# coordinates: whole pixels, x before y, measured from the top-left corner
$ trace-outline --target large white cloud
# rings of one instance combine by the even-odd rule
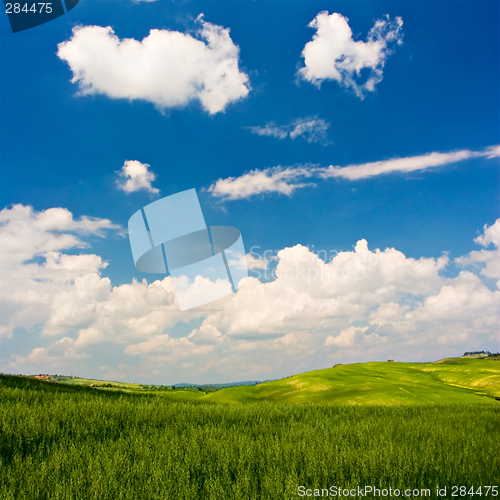
[[[405,173],[425,170],[476,158],[484,158],[491,159],[500,157],[500,146],[492,146],[479,151],[461,150],[444,153],[438,152],[433,152],[422,155],[397,158],[359,164],[348,165],[343,167],[331,165],[327,167],[281,167],[269,168],[262,170],[256,169],[237,177],[231,177],[224,179],[219,179],[208,188],[208,192],[224,201],[249,198],[261,194],[277,193],[290,195],[297,189],[314,185],[314,182],[303,182],[305,178],[314,179],[340,178],[355,181],[380,175],[385,175],[398,172]],[[270,129],[260,135],[272,135],[274,130]]]
[[[24,328],[36,338],[39,330],[50,344],[34,348],[28,355],[17,354],[3,362],[3,369],[16,372],[59,372],[124,378],[133,381],[165,383],[223,381],[272,378],[342,362],[382,359],[428,360],[477,349],[494,348],[500,340],[500,291],[487,288],[473,267],[450,278],[443,273],[449,265],[448,256],[414,259],[393,248],[370,250],[365,240],[358,241],[353,251],[332,254],[325,251],[315,253],[301,245],[278,251],[274,280],[264,283],[249,277],[236,294],[204,311],[179,312],[170,278],[148,284],[144,281],[115,286],[99,274],[105,265],[96,254],[67,255],[63,252],[86,246],[81,237],[115,228],[110,221],[83,218],[75,221],[66,209],[52,209],[41,213],[19,205],[1,212],[2,269],[9,269],[1,288],[2,320],[5,335],[16,337],[16,327]],[[466,255],[460,263],[466,265],[488,263],[497,258],[500,220],[485,229],[475,241],[482,245],[493,245],[491,256],[478,261]],[[102,355],[95,358],[97,350],[107,349],[110,359],[117,359],[116,366],[103,366]],[[251,260],[260,263],[256,270],[263,272],[268,263],[251,254]],[[51,257],[55,253],[53,261],[33,262],[35,256]],[[19,236],[34,248],[28,251]],[[182,325],[184,334],[172,333]],[[22,249],[26,252],[18,257],[16,249]]]
[[[81,238],[89,235],[102,236],[106,230],[121,230],[109,220],[84,217],[76,221],[67,209],[53,208],[38,213],[31,206],[15,205],[0,211],[0,268],[2,279],[2,285],[0,289],[0,301],[2,312],[1,336],[10,337],[15,326],[29,328],[47,321],[51,302],[58,292],[65,290],[74,279],[89,274],[96,274],[107,265],[99,256],[92,254],[70,255],[62,252],[75,249],[84,249],[89,245]]]
[[[354,40],[347,18],[338,13],[329,14],[325,11],[319,13],[308,26],[317,30],[312,40],[306,44],[302,52],[304,60],[304,66],[297,71],[299,77],[314,84],[319,87],[324,80],[334,80],[345,87],[352,88],[358,97],[363,98],[367,92],[372,92],[383,77],[383,70],[388,56],[392,53],[394,45],[402,43],[402,19],[398,17],[391,21],[389,16],[377,20],[368,34],[366,42]],[[361,75],[363,70],[368,71],[368,76],[362,80]]]
[[[2,278],[0,293],[1,316],[0,337],[13,338],[17,327],[30,332],[41,331],[41,336],[62,337],[47,347],[37,347],[27,356],[15,355],[11,361],[11,370],[30,370],[35,366],[42,366],[49,370],[58,367],[69,369],[78,361],[87,362],[91,356],[86,351],[89,347],[104,344],[128,345],[167,331],[178,323],[188,322],[202,313],[181,313],[176,302],[173,285],[170,278],[148,284],[143,281],[113,287],[109,279],[101,276],[101,272],[107,265],[100,256],[89,253],[70,255],[63,252],[85,251],[90,245],[83,239],[89,236],[101,237],[110,230],[123,236],[122,228],[108,220],[85,217],[75,220],[71,212],[60,207],[38,212],[29,206],[15,205],[0,211],[0,267]],[[186,339],[172,339],[169,345],[185,353]]]
[[[74,28],[72,39],[59,44],[57,55],[68,63],[73,73],[72,82],[78,84],[81,94],[104,94],[112,98],[139,99],[154,103],[160,109],[183,106],[197,99],[204,109],[211,114],[223,111],[228,104],[245,97],[250,89],[247,75],[239,69],[239,47],[232,41],[228,29],[206,22],[201,14],[197,20],[199,27],[193,35],[173,31],[152,29],[147,37],[141,40],[118,38],[111,27],[87,26]]]

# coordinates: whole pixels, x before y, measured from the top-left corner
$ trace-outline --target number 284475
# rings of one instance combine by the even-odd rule
[[[23,3],[25,4],[17,3],[6,3],[5,5],[7,14],[19,14],[26,13],[24,14],[33,13],[45,13],[50,14],[52,11],[52,3]]]

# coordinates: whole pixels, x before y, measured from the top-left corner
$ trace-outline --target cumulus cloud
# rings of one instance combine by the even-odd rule
[[[338,346],[345,347],[353,345],[356,343],[363,342],[364,338],[364,333],[369,327],[357,327],[351,326],[340,332],[337,336],[329,335],[325,338],[324,346],[328,347],[333,346]]]
[[[224,179],[219,179],[209,187],[207,191],[216,197],[224,201],[248,198],[260,194],[264,194],[276,192],[281,194],[290,195],[296,189],[306,186],[308,184],[299,182],[300,179],[304,179],[311,176],[310,169],[303,167],[296,168],[286,167],[275,167],[262,170],[255,169],[238,177],[231,177]]]
[[[152,184],[156,178],[156,174],[149,170],[150,164],[144,164],[136,160],[126,160],[121,170],[117,171],[119,178],[116,182],[118,188],[128,193],[144,190],[152,194],[159,194],[159,189],[153,187]]]
[[[170,338],[168,334],[151,336],[147,341],[126,347],[125,353],[132,355],[148,354],[154,352],[164,353],[168,352],[170,356],[181,356],[185,358],[195,354],[202,354],[213,351],[210,346],[199,346],[192,343],[190,339],[187,338],[175,339]]]
[[[483,228],[483,234],[479,235],[474,241],[482,246],[487,247],[492,243],[496,248],[500,247],[500,221],[497,220],[493,225],[489,226],[486,223]]]
[[[141,41],[133,39],[119,39],[111,27],[81,26],[74,28],[72,38],[59,44],[57,55],[69,65],[73,73],[72,82],[78,84],[81,95],[104,94],[111,98],[149,101],[161,109],[183,106],[197,100],[210,115],[223,111],[229,103],[246,97],[250,88],[247,75],[239,69],[239,47],[232,41],[228,29],[206,22],[201,14],[197,20],[199,27],[193,35],[174,31],[152,29],[148,36]]]
[[[313,181],[306,183],[300,181],[306,178],[315,179],[341,178],[353,181],[381,175],[400,172],[405,173],[416,171],[422,171],[470,159],[481,158],[491,159],[500,157],[500,146],[492,146],[480,151],[461,150],[445,153],[433,152],[422,155],[391,159],[361,164],[355,164],[344,166],[312,167],[308,168],[302,167],[270,168],[262,170],[256,169],[237,177],[231,177],[218,180],[207,189],[212,195],[225,201],[249,198],[256,195],[276,192],[283,194],[290,195],[297,189],[314,185]]]
[[[107,264],[99,256],[91,254],[69,255],[63,252],[76,249],[84,250],[89,244],[81,238],[91,235],[101,237],[109,230],[121,232],[121,228],[108,220],[86,217],[75,220],[71,212],[63,208],[53,208],[38,212],[31,207],[18,204],[0,211],[0,268],[2,276],[2,286],[0,290],[0,304],[2,312],[2,336],[10,337],[15,327],[31,328],[35,325],[48,321],[50,315],[47,306],[58,293],[64,291],[77,278],[83,275],[99,273]],[[72,311],[77,315],[79,311]]]
[[[172,327],[197,317],[200,313],[180,313],[170,277],[151,283],[134,281],[120,286],[112,286],[110,279],[100,274],[107,265],[100,256],[89,253],[69,254],[64,252],[84,251],[90,246],[86,240],[89,236],[100,237],[110,231],[123,235],[122,228],[106,219],[97,219],[84,216],[76,220],[71,212],[63,208],[54,208],[38,212],[29,206],[15,205],[0,211],[0,266],[2,277],[2,287],[0,287],[1,335],[5,340],[16,336],[16,329],[22,329],[35,335],[60,338],[48,346],[35,348],[26,356],[14,355],[9,364],[11,370],[31,373],[35,366],[47,372],[57,367],[70,369],[92,358],[87,349],[96,346],[114,344],[125,348],[161,335],[165,338]],[[170,350],[174,349],[174,354],[164,354],[165,360],[169,356],[188,356],[185,340],[173,338],[168,344]]]
[[[304,60],[304,66],[298,70],[298,77],[314,84],[319,88],[322,82],[326,80],[333,80],[345,87],[353,89],[358,97],[364,98],[367,92],[373,92],[376,85],[383,79],[383,71],[387,58],[393,51],[395,45],[402,43],[402,29],[403,21],[399,16],[392,20],[387,16],[376,21],[368,34],[366,42],[354,40],[347,18],[338,13],[329,14],[326,10],[319,13],[308,26],[317,30],[312,40],[306,44],[301,54]]]
[[[471,265],[475,267],[481,268],[480,274],[488,278],[499,280],[496,285],[500,290],[500,218],[492,226],[485,225],[483,234],[477,237],[474,241],[485,248],[478,251],[474,250],[466,256],[460,257],[454,260],[460,265],[465,266]],[[491,245],[495,247],[490,250],[485,249]]]
[[[328,145],[328,136],[327,132],[330,126],[328,122],[315,116],[311,117],[298,119],[293,121],[287,125],[277,125],[272,121],[263,126],[257,126],[247,127],[252,133],[261,136],[268,136],[282,140],[288,137],[292,139],[301,137],[310,143],[318,143],[324,145]]]
[[[448,278],[449,259],[445,254],[436,258],[409,258],[395,248],[371,249],[366,240],[359,240],[352,251],[331,254],[315,253],[301,244],[279,250],[272,281],[264,283],[249,277],[237,292],[218,308],[184,313],[179,311],[170,277],[151,283],[134,281],[113,287],[109,279],[99,275],[105,264],[96,254],[68,255],[63,252],[85,247],[83,235],[97,234],[115,227],[110,221],[84,219],[75,220],[64,208],[39,213],[28,207],[17,206],[0,212],[2,234],[0,240],[10,251],[0,253],[3,270],[6,262],[13,268],[1,288],[2,322],[5,330],[15,337],[18,328],[23,328],[33,336],[46,335],[50,344],[32,349],[27,355],[16,354],[2,364],[5,370],[25,373],[58,371],[91,375],[101,368],[110,377],[118,375],[131,381],[165,383],[188,382],[221,382],[234,380],[273,378],[342,362],[383,359],[428,360],[497,345],[500,338],[500,290],[489,290],[473,267]],[[54,252],[60,255],[51,265],[12,255],[22,234],[33,244],[32,256]],[[483,251],[498,252],[500,219],[486,228],[475,241],[485,247]],[[118,365],[102,367],[102,361],[94,365],[97,351],[104,349],[112,353]],[[63,257],[77,258],[66,262]]]
[[[494,345],[500,340],[500,292],[488,289],[477,275],[465,270],[453,278],[445,278],[443,272],[449,264],[448,257],[412,259],[393,248],[370,251],[366,240],[359,240],[353,252],[340,252],[328,263],[302,245],[281,250],[278,254],[279,261],[274,281],[264,284],[251,277],[222,311],[214,311],[206,317],[199,329],[216,332],[217,342],[240,359],[247,359],[246,353],[273,365],[286,364],[290,373],[298,372],[300,367],[323,366],[332,361],[380,359],[431,359],[470,349]]]
[[[249,270],[256,269],[267,269],[269,265],[269,261],[266,258],[262,257],[254,257],[251,253],[246,255],[246,263],[247,267]],[[239,266],[243,268],[244,263],[241,263]]]

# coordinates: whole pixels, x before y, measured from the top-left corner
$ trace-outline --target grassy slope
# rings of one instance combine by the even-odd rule
[[[129,391],[134,391],[139,390],[140,386],[137,384],[121,382],[113,382],[95,379],[73,378],[69,378],[59,381],[62,383],[73,385],[85,386],[89,387],[92,383],[103,384],[111,384],[112,388],[124,390]]]
[[[99,386],[98,391],[115,391],[148,394],[175,400],[195,400],[234,403],[247,403],[263,401],[279,401],[289,403],[331,403],[357,405],[362,404],[381,405],[459,403],[496,403],[494,397],[500,397],[500,362],[470,357],[468,358],[448,358],[432,363],[396,363],[378,362],[341,365],[334,368],[312,371],[283,379],[252,386],[241,386],[224,389],[206,395],[202,392],[184,390],[166,391],[145,391],[137,384],[104,381],[88,379],[64,379],[62,383],[88,387],[93,383],[112,384],[111,388]]]
[[[235,405],[174,401],[146,394],[92,389],[78,385],[53,384],[21,377],[0,375],[0,500],[63,500],[86,499],[113,500],[147,499],[156,500],[197,500],[201,499],[268,500],[298,498],[297,485],[315,488],[335,485],[349,489],[364,485],[403,489],[447,487],[449,493],[452,485],[496,485],[499,477],[500,405],[468,405],[360,406],[263,404]]]
[[[118,391],[121,392],[143,394],[151,394],[175,400],[193,400],[202,398],[205,394],[202,392],[197,392],[190,390],[186,390],[178,389],[170,391],[150,391],[142,389],[142,386],[136,383],[113,382],[102,380],[94,379],[72,378],[69,377],[59,380],[59,383],[68,385],[84,387],[91,387],[91,384],[99,384],[98,391],[114,392]],[[103,387],[102,384],[111,385],[111,387]]]
[[[378,362],[343,365],[332,368],[309,372],[279,380],[248,387],[238,387],[221,390],[210,394],[201,399],[216,402],[243,403],[266,401],[277,401],[289,403],[332,403],[356,405],[366,404],[375,405],[460,403],[498,403],[493,397],[500,397],[500,363],[491,360],[475,359],[450,358],[433,363],[396,363]]]

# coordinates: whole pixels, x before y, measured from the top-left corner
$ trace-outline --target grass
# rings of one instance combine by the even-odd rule
[[[183,387],[174,389],[169,386],[153,386],[57,376],[50,376],[53,382],[87,387],[98,386],[94,390],[150,394],[176,400],[194,400],[237,404],[257,402],[283,402],[295,404],[310,403],[320,404],[365,405],[466,404],[497,404],[494,398],[500,398],[500,363],[489,359],[480,359],[476,357],[448,358],[432,363],[393,363],[381,362],[341,365],[328,369],[312,371],[283,379],[250,386],[243,385],[222,389],[215,387]]]
[[[205,396],[203,400],[232,403],[247,403],[263,401],[276,401],[296,404],[300,403],[364,405],[465,404],[485,403],[499,405],[495,398],[500,396],[500,363],[486,359],[456,358],[449,358],[433,363],[394,363],[382,362],[342,365],[327,369],[313,371],[294,376],[249,387],[238,387],[221,390]]]
[[[18,377],[0,376],[0,450],[0,495],[1,499],[187,499],[269,499],[296,498],[299,484],[309,488],[373,486],[399,488],[432,488],[455,485],[495,485],[500,477],[500,455],[497,450],[500,434],[500,406],[489,404],[460,405],[374,406],[263,404],[233,405],[195,401],[176,401],[150,394],[122,393],[45,382]]]

